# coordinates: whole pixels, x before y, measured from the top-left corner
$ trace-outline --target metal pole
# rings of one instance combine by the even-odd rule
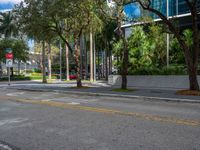
[[[59,46],[60,52],[60,81],[62,81],[62,51],[61,40],[59,45],[61,46]]]
[[[166,59],[167,63],[167,67],[169,67],[169,33],[167,33],[167,54]],[[167,15],[166,13],[167,17],[168,20],[169,16],[169,0],[167,0],[166,4],[167,2],[166,7],[166,11]]]
[[[176,0],[176,14],[178,17],[178,0]]]
[[[8,67],[8,86],[10,86],[10,67]]]
[[[169,67],[169,33],[167,33],[167,67]]]
[[[26,61],[25,63],[25,76],[26,74]]]

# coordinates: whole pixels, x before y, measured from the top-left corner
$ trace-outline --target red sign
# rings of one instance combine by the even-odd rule
[[[13,53],[7,53],[6,55],[6,59],[13,59]]]

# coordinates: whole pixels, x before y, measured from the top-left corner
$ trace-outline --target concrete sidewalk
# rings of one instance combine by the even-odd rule
[[[115,92],[111,90],[115,87],[112,87],[105,82],[101,81],[103,82],[97,82],[93,83],[87,82],[83,82],[83,86],[88,86],[88,88],[82,88],[80,89],[76,88],[72,88],[76,86],[76,82],[59,82],[48,84],[42,84],[37,82],[33,83],[34,82],[26,83],[21,83],[13,84],[9,87],[6,85],[3,87],[18,89],[19,90],[37,91],[54,92],[70,94],[88,95],[97,96],[120,97],[125,98],[135,98],[145,100],[169,101],[176,102],[200,103],[200,96],[190,96],[176,95],[176,89],[148,89],[136,87],[133,87],[134,91],[128,92]]]

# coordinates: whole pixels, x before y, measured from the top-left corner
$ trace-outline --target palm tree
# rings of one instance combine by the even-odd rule
[[[5,13],[0,12],[0,33],[3,34],[6,39],[17,35],[17,29],[14,23],[14,18],[12,12],[8,11],[10,12],[3,12]],[[11,68],[12,73],[11,73],[13,77],[13,68]],[[0,70],[2,70],[2,67],[0,63]]]
[[[16,26],[14,22],[14,18],[12,12],[8,11],[10,12],[6,12],[4,13],[0,12],[0,33],[4,35],[5,38],[9,38],[13,36],[16,36],[17,34],[17,30]]]

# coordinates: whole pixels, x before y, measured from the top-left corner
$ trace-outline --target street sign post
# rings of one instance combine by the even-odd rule
[[[13,67],[13,56],[12,49],[10,48],[6,48],[5,52],[6,50],[6,57],[5,55],[6,59],[6,65],[8,72],[8,84],[10,87],[10,68]]]
[[[6,67],[10,68],[11,67],[13,66],[13,59],[6,59]]]
[[[13,59],[13,53],[6,53],[6,59]]]

